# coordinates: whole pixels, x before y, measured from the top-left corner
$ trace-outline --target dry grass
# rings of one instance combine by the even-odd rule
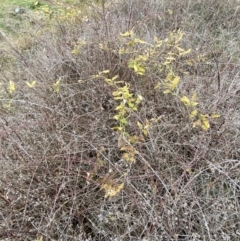
[[[240,129],[239,112],[240,100],[238,35],[240,35],[237,2],[205,1],[161,1],[150,0],[148,4],[137,0],[134,4],[130,1],[112,2],[104,9],[98,6],[93,6],[88,21],[58,22],[40,34],[33,33],[34,43],[23,49],[15,42],[8,38],[3,38],[10,47],[7,53],[3,52],[11,65],[4,65],[0,76],[2,87],[1,93],[0,148],[1,165],[0,174],[0,240],[34,240],[42,236],[44,240],[170,240],[178,241],[217,240],[240,240],[239,216],[240,180]],[[178,99],[153,88],[160,78],[153,69],[143,77],[136,76],[127,66],[127,59],[109,50],[99,49],[99,43],[107,44],[113,50],[118,50],[121,44],[118,39],[119,33],[134,28],[138,36],[148,42],[153,41],[154,36],[164,39],[169,32],[180,28],[184,32],[183,45],[194,50],[189,58],[196,59],[198,55],[204,56],[206,61],[198,61],[190,67],[178,62],[175,69],[188,71],[188,75],[182,75],[179,92],[186,96],[196,90],[199,100],[199,108],[204,113],[218,112],[222,117],[211,122],[211,128],[207,131],[193,128],[187,117],[187,111]],[[142,121],[161,116],[161,120],[151,126],[148,138],[135,147],[139,153],[136,163],[130,165],[121,160],[121,153],[117,146],[118,134],[111,129],[116,123],[112,118],[115,112],[116,104],[112,98],[112,87],[107,85],[100,79],[91,79],[91,76],[108,68],[111,73],[118,74],[127,82],[131,84],[131,91],[142,95],[144,99],[138,111],[130,121],[129,132],[136,132],[135,119]],[[102,180],[115,177],[126,184],[122,191],[116,196],[110,199],[104,198],[104,192],[101,188]],[[88,42],[77,56],[71,53],[76,42],[84,39]],[[10,79],[16,83],[16,92],[11,96],[7,90]],[[60,92],[54,92],[51,85],[61,78]],[[29,88],[24,81],[37,81],[36,88]],[[11,107],[7,106],[11,99]]]

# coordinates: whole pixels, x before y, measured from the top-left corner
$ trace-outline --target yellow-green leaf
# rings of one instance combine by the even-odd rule
[[[193,126],[194,128],[198,126],[201,126],[201,120],[196,120],[198,121],[193,122]]]
[[[130,37],[134,34],[133,30],[129,30],[131,31],[128,31],[124,33],[120,33],[121,36],[124,37]]]
[[[176,47],[179,52],[183,52],[185,50],[183,49],[178,46],[176,46]]]
[[[170,9],[167,10],[169,15],[172,15],[173,13],[174,12]]]
[[[189,107],[191,103],[191,102],[187,96],[183,96],[181,99],[181,100],[186,107]]]
[[[139,122],[137,120],[137,124],[140,130],[143,130],[143,125]]]
[[[179,55],[181,55],[179,56],[185,55],[191,52],[191,49],[189,49],[185,51],[180,53]]]
[[[31,83],[27,81],[26,80],[26,85],[27,83],[28,87],[33,88],[35,86],[36,82],[37,81],[32,81]]]
[[[194,92],[191,98],[191,102],[196,102],[197,98],[197,96],[196,92]]]
[[[171,61],[175,60],[175,58],[171,56],[169,56],[165,58],[166,60]]]
[[[145,126],[144,127],[145,129],[149,129],[150,125],[150,123],[148,119],[146,119],[145,122]]]
[[[122,155],[122,159],[126,161],[126,162],[130,162],[134,163],[136,161],[134,155],[135,154],[125,153]]]
[[[190,114],[189,116],[191,120],[192,119],[197,116],[198,112],[197,110],[193,110]]]
[[[9,93],[12,94],[14,93],[16,88],[15,87],[15,86],[14,82],[10,80],[9,85]]]
[[[116,75],[112,78],[112,81],[116,80],[116,79],[120,76]]]
[[[158,89],[161,85],[161,83],[159,81],[158,83],[154,88],[154,89]]]
[[[59,92],[60,90],[60,79],[58,80],[53,84],[53,88],[55,92]]]
[[[198,103],[196,102],[191,102],[191,106],[194,107],[198,105]]]
[[[135,72],[140,75],[144,75],[145,71],[145,69],[143,68],[144,67],[138,66],[138,70]]]
[[[210,124],[208,119],[207,116],[208,115],[201,115],[203,114],[200,115],[201,121],[201,126],[203,130],[208,130],[210,128]]]
[[[43,241],[43,237],[41,236],[40,238],[35,240],[36,241]]]
[[[177,76],[173,79],[171,89],[174,90],[177,86],[178,84],[180,79],[179,76]]]
[[[142,132],[145,136],[148,136],[148,133],[146,129],[143,129]]]
[[[211,117],[212,119],[217,118],[218,118],[222,115],[216,114],[212,114]]]
[[[113,94],[111,95],[116,96],[121,96],[122,94],[122,92],[118,90],[111,93]]]
[[[135,72],[137,73],[138,71],[138,66],[135,62],[133,66]]]
[[[144,44],[148,44],[148,43],[138,38],[135,38],[134,41],[136,43]]]
[[[112,119],[119,120],[121,116],[120,115],[116,115],[112,117],[114,118]]]
[[[143,98],[141,95],[138,95],[135,103],[136,103],[137,106],[139,103],[142,103],[140,102],[144,99]]]
[[[120,55],[125,53],[126,51],[126,50],[123,46],[118,52]]]
[[[124,187],[124,183],[118,185],[110,182],[111,183],[106,183],[103,185],[102,185],[101,189],[104,189],[105,191],[105,198],[116,196],[123,188]]]
[[[116,126],[111,129],[113,130],[122,132],[120,131],[123,131],[123,127],[121,126]]]
[[[168,94],[171,93],[171,90],[168,89],[163,91],[164,94]]]
[[[99,72],[105,74],[111,72],[109,70],[105,70],[101,72]]]

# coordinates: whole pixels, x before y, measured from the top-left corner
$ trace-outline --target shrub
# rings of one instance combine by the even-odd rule
[[[187,240],[237,240],[239,236],[238,216],[239,210],[239,98],[240,85],[238,79],[238,71],[233,62],[223,64],[218,60],[227,58],[224,53],[217,57],[215,51],[221,44],[200,40],[205,37],[200,26],[193,35],[189,33],[189,24],[196,22],[186,22],[191,15],[209,16],[207,1],[203,1],[201,8],[185,0],[177,8],[173,8],[174,1],[160,4],[153,0],[146,3],[136,0],[135,5],[129,1],[87,6],[84,15],[62,19],[62,12],[51,20],[51,25],[36,36],[35,44],[27,49],[22,49],[12,41],[8,40],[11,47],[8,54],[13,58],[12,69],[4,68],[2,72],[2,84],[1,129],[1,200],[2,220],[0,238],[8,240]],[[211,41],[216,37],[213,22],[210,34]],[[220,11],[226,5],[214,2]],[[187,10],[190,16],[179,14]],[[233,11],[234,6],[228,5],[229,11]]]

